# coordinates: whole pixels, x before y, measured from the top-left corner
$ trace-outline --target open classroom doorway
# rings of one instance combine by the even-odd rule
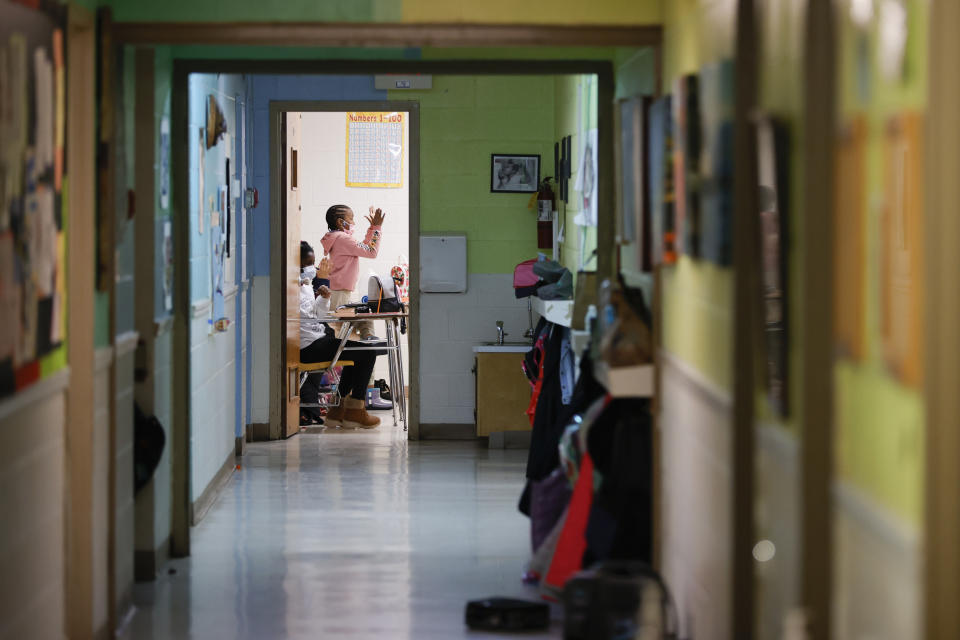
[[[282,419],[284,437],[299,431],[299,419],[296,369],[299,363],[298,289],[293,283],[299,277],[300,241],[305,241],[314,248],[318,263],[324,255],[323,238],[329,231],[325,213],[332,205],[346,205],[354,211],[354,241],[365,243],[370,208],[382,210],[385,215],[376,258],[361,258],[350,301],[361,302],[368,293],[369,276],[376,275],[384,282],[399,281],[397,293],[410,310],[412,238],[418,237],[415,170],[411,171],[412,148],[417,144],[416,126],[411,126],[411,114],[416,112],[415,103],[342,103],[307,102],[275,106],[280,144],[274,144],[279,153],[278,202],[286,242],[283,262],[287,285],[279,293],[285,293],[285,301],[272,307],[281,311],[287,325],[278,352],[284,360]],[[406,398],[417,372],[410,362],[409,331],[399,334],[401,376],[391,376],[388,356],[378,357],[370,383],[386,381],[394,398],[403,393]],[[400,428],[399,411],[381,414],[382,429]],[[383,321],[374,321],[374,334],[384,338],[386,331]],[[416,315],[412,312],[406,327],[416,326]],[[414,418],[407,410],[407,424]]]

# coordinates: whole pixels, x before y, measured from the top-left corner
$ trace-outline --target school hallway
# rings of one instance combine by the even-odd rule
[[[155,583],[138,585],[136,611],[122,637],[131,639],[192,638],[417,638],[486,637],[468,631],[463,622],[465,601],[493,595],[536,598],[535,592],[526,592],[519,579],[529,555],[529,522],[515,507],[523,485],[526,450],[490,450],[472,441],[409,441],[388,417],[379,429],[301,435],[287,440],[251,444],[240,469],[192,534],[191,557],[172,561]],[[561,631],[556,611],[551,635],[524,635],[525,638],[558,637]]]

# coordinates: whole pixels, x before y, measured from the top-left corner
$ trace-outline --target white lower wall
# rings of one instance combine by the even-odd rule
[[[93,507],[92,525],[93,533],[92,567],[93,593],[93,628],[101,633],[109,626],[109,549],[108,545],[111,515],[109,511],[110,425],[110,371],[113,361],[113,347],[103,347],[95,352],[93,455],[92,503]]]
[[[251,413],[249,423],[269,424],[270,404],[270,276],[256,276],[251,279],[251,303],[252,310],[251,335],[252,363],[251,372],[252,384]]]
[[[688,365],[668,355],[662,358],[662,406],[659,425],[661,441],[662,560],[664,577],[673,591],[681,623],[681,636],[703,640],[729,640],[731,624],[732,472],[732,403],[728,394],[711,386]]]
[[[65,387],[68,374],[63,373],[36,384],[47,386],[21,392],[29,395],[29,399],[15,397],[0,403],[0,509],[5,525],[0,527],[0,629],[0,638],[63,638],[65,630],[65,409]]]
[[[114,542],[115,594],[118,616],[124,616],[132,603],[132,590],[134,582],[135,519],[134,482],[134,376],[137,335],[132,333],[117,338],[115,367],[116,377],[116,401],[115,498],[115,535]]]
[[[755,507],[756,536],[758,540],[765,539],[773,543],[775,550],[773,559],[756,565],[757,592],[758,638],[781,638],[786,617],[797,608],[800,601],[801,483],[798,439],[784,428],[774,425],[762,425],[757,430],[756,502]]]
[[[496,321],[502,320],[507,334],[506,341],[521,341],[529,324],[526,299],[515,299],[512,274],[468,274],[468,289],[465,293],[448,294],[422,293],[419,323],[420,337],[420,422],[430,424],[467,424],[475,422],[475,377],[472,371],[474,360],[473,346],[483,342],[493,342],[497,339]]]
[[[920,551],[919,532],[851,485],[839,481],[834,486],[834,637],[849,640],[910,640],[922,637],[922,557]]]
[[[154,413],[165,431],[166,442],[162,455],[152,480],[154,495],[154,538],[156,546],[162,545],[171,535],[172,483],[172,461],[171,457],[172,435],[172,330],[168,328],[157,334],[154,344]]]
[[[235,332],[239,328],[232,324],[227,331],[210,334],[209,313],[200,309],[191,320],[191,434],[190,438],[191,454],[191,501],[198,500],[235,448],[234,422],[235,408],[235,382],[234,375],[235,353]],[[233,297],[226,300],[226,305],[234,305]]]

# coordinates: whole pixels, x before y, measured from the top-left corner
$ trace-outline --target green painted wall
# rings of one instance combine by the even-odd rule
[[[559,76],[554,79],[555,140],[559,140],[568,135],[572,136],[571,144],[572,154],[571,164],[572,174],[569,184],[568,203],[558,202],[558,211],[564,232],[559,257],[562,264],[576,275],[582,263],[586,271],[596,270],[596,257],[583,260],[592,254],[597,246],[597,227],[579,227],[574,220],[582,210],[582,195],[575,187],[581,158],[585,132],[597,126],[597,78],[593,75],[575,75],[571,76]]]
[[[721,389],[732,390],[732,365],[733,275],[731,269],[682,256],[675,266],[662,269],[662,297],[663,341],[666,349],[693,367]],[[671,93],[674,80],[681,75],[698,71],[705,64],[732,56],[734,42],[730,3],[708,3],[701,0],[673,0],[664,4],[664,25],[665,33],[663,87],[664,93]]]
[[[554,126],[553,78],[530,76],[434,76],[432,89],[428,91],[390,91],[390,100],[416,100],[420,102],[421,231],[463,231],[468,235],[468,269],[470,273],[511,273],[518,262],[536,256],[536,214],[528,206],[530,195],[490,193],[490,163],[492,153],[541,154],[541,172],[552,169]]]
[[[349,22],[395,22],[400,21],[402,2],[389,0],[289,0],[285,2],[270,3],[257,0],[241,0],[225,3],[218,0],[170,0],[152,3],[139,0],[102,0],[99,5],[112,7],[114,21],[206,21],[213,22],[246,21],[272,21],[287,22],[310,21]]]
[[[869,63],[866,78],[859,76],[856,60],[859,35],[848,10],[839,11],[838,52],[840,57],[838,109],[841,119],[856,113],[866,113],[868,124],[868,145],[865,181],[866,219],[863,231],[865,243],[865,314],[866,356],[862,362],[839,361],[835,370],[837,463],[841,476],[914,525],[921,526],[923,509],[924,422],[925,418],[922,390],[904,386],[891,375],[882,359],[880,329],[880,212],[885,193],[883,140],[885,123],[893,115],[904,110],[925,110],[927,90],[927,41],[929,5],[925,0],[908,0],[909,18],[909,35],[904,77],[893,80],[886,78],[878,68],[879,27],[876,17],[862,32],[867,41]],[[865,78],[868,89],[864,94],[860,88]]]
[[[468,22],[575,24],[655,24],[660,22],[663,0],[604,0],[586,4],[577,0],[537,0],[520,4],[503,0],[476,2],[471,0],[291,0],[280,3],[267,3],[254,0],[238,0],[228,3],[212,0],[170,0],[160,3],[150,3],[139,0],[102,0],[99,5],[112,7],[115,20],[132,21],[261,21],[402,22],[449,23]]]

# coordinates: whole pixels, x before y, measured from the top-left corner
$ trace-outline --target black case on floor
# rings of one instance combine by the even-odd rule
[[[494,597],[485,599],[467,602],[465,614],[465,623],[472,629],[498,631],[514,631],[543,629],[549,627],[550,617],[550,612],[548,604],[507,598]]]

